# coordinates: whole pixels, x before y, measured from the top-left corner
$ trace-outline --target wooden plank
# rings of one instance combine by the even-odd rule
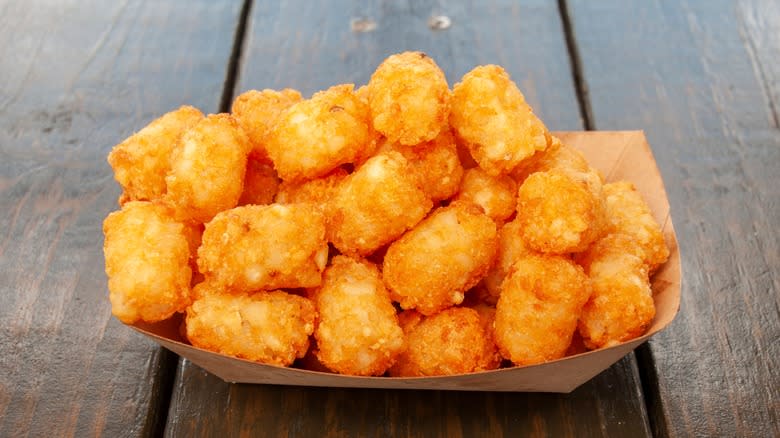
[[[102,219],[114,208],[120,191],[105,160],[112,146],[159,115],[184,103],[194,104],[206,111],[217,111],[240,4],[236,2],[191,1],[126,2],[71,1],[0,2],[0,108],[0,371],[0,436],[133,436],[160,433],[176,361],[176,355],[163,351],[111,317],[102,254]]]
[[[780,140],[776,113],[780,72],[777,62],[780,9],[773,1],[641,2],[575,0],[571,3],[572,20],[582,58],[597,129],[645,129],[665,179],[682,256],[684,274],[681,311],[672,327],[649,342],[649,348],[641,350],[654,432],[657,436],[780,436],[780,301],[780,239],[776,238],[780,204],[777,167],[780,162]]]
[[[342,1],[323,9],[313,3],[288,1],[277,4],[254,4],[238,89],[295,87],[307,94],[340,82],[365,83],[377,65],[389,54],[405,50],[421,49],[434,58],[453,83],[474,66],[484,63],[497,63],[505,66],[552,129],[582,129],[560,21],[554,2],[530,1],[519,7],[508,1],[490,2],[479,6],[457,5],[438,6],[435,2],[367,2],[364,6]],[[634,355],[628,357],[571,394],[563,395],[326,389],[227,384],[185,360],[179,365],[172,400],[166,436],[218,436],[226,430],[234,433],[299,436],[448,436],[549,434],[553,436],[648,436],[649,432]],[[427,27],[427,20],[432,14],[449,16],[451,28],[435,32]],[[352,32],[349,20],[360,17],[377,24],[372,32]]]

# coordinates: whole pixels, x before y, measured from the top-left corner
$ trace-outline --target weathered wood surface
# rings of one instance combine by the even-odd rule
[[[670,328],[650,341],[639,353],[648,391],[651,420],[655,436],[780,436],[780,275],[780,240],[776,229],[780,218],[780,135],[777,112],[780,101],[780,39],[780,5],[773,1],[642,2],[575,0],[569,5],[597,129],[645,129],[666,183],[681,251],[684,276],[681,312]]]
[[[206,111],[217,111],[239,9],[240,3],[200,1],[115,2],[71,1],[0,1],[0,243],[0,436],[124,436],[153,435],[161,430],[176,358],[140,336],[111,317],[103,268],[101,223],[105,215],[115,208],[119,189],[105,160],[109,148],[159,115],[184,103],[194,104]]]
[[[496,63],[505,67],[552,130],[582,129],[560,17],[555,2],[530,1],[518,6],[512,1],[496,1],[478,5],[441,5],[437,2],[337,2],[324,9],[316,3],[300,1],[256,2],[253,6],[236,93],[249,89],[293,87],[307,95],[337,83],[365,84],[376,67],[387,55],[404,50],[423,50],[436,60],[452,85],[477,64]],[[570,395],[326,389],[227,384],[183,359],[177,372],[166,431],[166,436],[220,436],[227,430],[237,434],[279,436],[526,436],[645,436],[650,435],[636,363],[632,354]],[[433,15],[446,15],[451,21],[450,29],[433,31],[426,22]],[[377,25],[371,32],[354,32],[349,23],[358,18]]]

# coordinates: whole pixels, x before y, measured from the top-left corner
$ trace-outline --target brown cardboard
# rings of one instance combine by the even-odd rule
[[[650,337],[667,326],[678,312],[680,300],[680,259],[665,189],[650,148],[642,131],[622,131],[618,132],[566,132],[556,133],[563,142],[583,152],[593,166],[602,172],[608,181],[625,179],[634,183],[649,205],[656,219],[662,226],[670,251],[670,259],[654,275],[652,284],[657,312],[654,322],[644,336],[616,346],[572,356],[543,364],[462,375],[418,378],[361,377],[347,376],[266,365],[226,356],[197,348],[183,342],[179,333],[181,316],[156,324],[136,324],[133,328],[174,352],[229,382],[278,384],[309,386],[485,391],[570,392],[616,362]]]

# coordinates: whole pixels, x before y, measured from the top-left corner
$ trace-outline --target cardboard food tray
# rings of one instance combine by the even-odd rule
[[[184,341],[179,332],[181,316],[155,324],[136,324],[133,328],[174,352],[229,382],[337,387],[487,391],[570,392],[616,362],[650,337],[670,324],[679,310],[681,269],[679,254],[664,185],[650,148],[642,131],[621,131],[617,132],[561,132],[556,134],[565,143],[583,152],[591,164],[602,172],[608,181],[628,180],[634,183],[649,205],[657,221],[662,227],[670,252],[670,258],[651,279],[657,313],[652,325],[644,336],[613,347],[588,352],[538,365],[459,375],[435,377],[403,378],[347,376],[267,365],[230,357],[191,346]]]

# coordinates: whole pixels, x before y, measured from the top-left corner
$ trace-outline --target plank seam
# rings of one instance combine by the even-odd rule
[[[584,129],[590,131],[595,129],[595,122],[590,103],[588,87],[583,73],[581,57],[576,42],[576,38],[568,7],[566,0],[558,0],[558,7],[570,62],[571,72],[579,107],[580,114]]]
[[[219,107],[219,112],[230,112],[232,102],[234,97],[235,89],[238,79],[238,70],[241,60],[246,38],[246,32],[252,6],[253,0],[244,0],[240,13],[238,23],[235,34],[227,71]]]
[[[640,380],[642,386],[643,396],[653,437],[658,438],[664,438],[669,436],[669,432],[666,423],[662,420],[666,418],[662,413],[661,399],[658,387],[659,383],[654,360],[650,345],[646,342],[638,347],[635,352]]]
[[[149,408],[141,435],[147,437],[159,437],[163,435],[168,419],[169,410],[174,388],[175,378],[179,360],[179,356],[163,347],[159,347],[159,368],[153,381],[151,390],[152,394],[150,398],[151,402]]]

